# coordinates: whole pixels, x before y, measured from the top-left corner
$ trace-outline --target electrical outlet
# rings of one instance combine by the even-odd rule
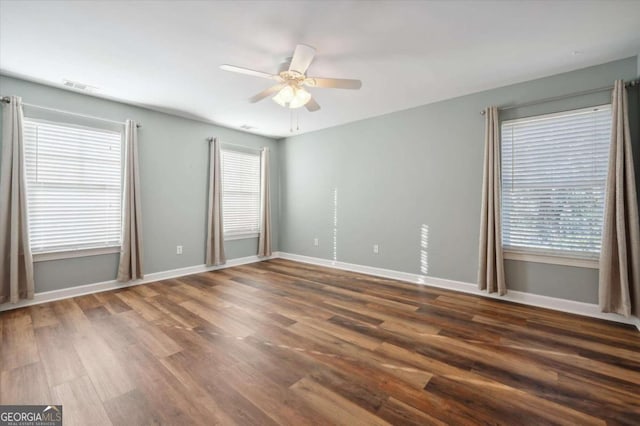
[[[176,254],[178,255],[182,255],[183,253],[183,247],[182,245],[178,245],[177,247],[176,245]]]
[[[318,238],[314,238],[313,243],[314,246],[317,247],[319,246],[319,240]]]
[[[375,254],[379,254],[379,246],[378,244],[374,244],[373,247],[373,253]]]

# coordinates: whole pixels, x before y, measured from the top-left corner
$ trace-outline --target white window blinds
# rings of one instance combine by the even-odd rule
[[[503,244],[506,249],[533,251],[579,257],[596,258],[600,252],[605,187],[611,126],[611,108],[607,105],[598,107],[503,122],[501,135],[502,151],[502,202]]]
[[[25,118],[24,132],[30,236],[33,253],[120,246],[121,237],[121,153],[122,135],[118,132]]]
[[[242,151],[223,149],[221,153],[223,182],[223,214],[224,232],[226,236],[246,234],[259,232],[260,222],[260,156],[256,153],[250,153]]]

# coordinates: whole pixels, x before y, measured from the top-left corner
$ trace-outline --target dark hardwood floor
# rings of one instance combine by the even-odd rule
[[[278,259],[0,313],[1,374],[0,397],[1,404],[63,404],[65,425],[209,424],[337,424],[354,425],[399,424],[573,424],[640,424],[640,334],[632,327],[385,279]]]

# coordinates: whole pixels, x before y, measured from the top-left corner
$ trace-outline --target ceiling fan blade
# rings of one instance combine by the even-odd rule
[[[320,110],[320,105],[316,102],[314,98],[310,98],[310,99],[305,105],[306,109],[311,112],[314,112]]]
[[[284,85],[286,84],[280,84],[271,87],[255,95],[248,100],[252,103],[255,103],[271,95],[276,93],[286,86]]]
[[[262,78],[279,80],[280,78],[279,76],[270,74],[263,72],[235,66],[226,64],[222,64],[224,65],[220,65],[220,69],[227,71],[258,77]]]
[[[289,71],[295,71],[301,74],[304,74],[311,63],[314,57],[315,53],[315,49],[309,45],[298,44],[295,49],[289,68]]]
[[[351,79],[323,78],[318,77],[309,77],[304,80],[304,84],[311,87],[326,88],[351,89],[356,90],[361,88],[362,84],[361,80]]]

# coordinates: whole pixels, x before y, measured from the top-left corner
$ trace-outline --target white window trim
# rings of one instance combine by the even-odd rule
[[[599,269],[599,259],[594,257],[581,257],[577,256],[572,253],[559,253],[539,251],[525,248],[503,248],[503,256],[505,260],[511,260],[550,264],[595,269]]]
[[[109,254],[120,253],[122,247],[118,246],[112,246],[95,248],[77,249],[64,250],[60,251],[37,252],[33,254],[33,262],[39,262],[75,258],[92,256]]]
[[[249,239],[258,238],[259,236],[259,232],[249,232],[245,233],[229,233],[224,235],[224,240],[227,241],[234,240]]]
[[[530,122],[547,119],[551,118],[564,116],[571,113],[576,113],[592,111],[612,107],[612,103],[607,103],[603,104],[599,104],[587,107],[579,108],[573,108],[565,110],[552,113],[542,114],[536,114],[534,115],[506,120],[501,120],[499,124],[510,124],[517,123]]]

